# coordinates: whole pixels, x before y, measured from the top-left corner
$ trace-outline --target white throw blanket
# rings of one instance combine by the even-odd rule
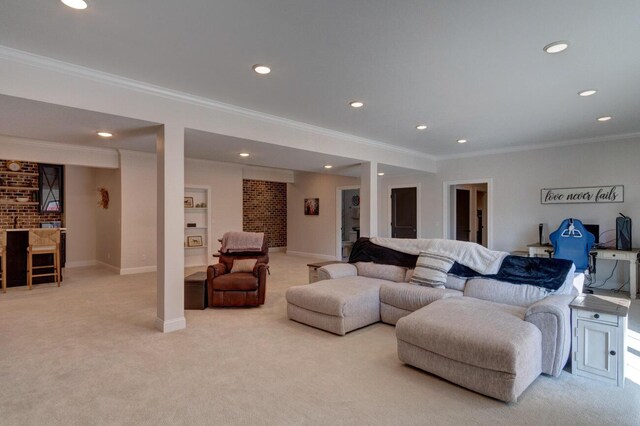
[[[264,233],[240,232],[227,232],[223,234],[222,245],[220,252],[224,253],[245,252],[260,252],[263,244]]]
[[[509,253],[498,251],[490,250],[478,244],[474,243],[440,239],[409,239],[389,238],[373,237],[369,239],[374,244],[408,254],[419,255],[421,251],[425,251],[450,257],[459,263],[470,268],[479,273],[485,275],[490,275],[497,274],[502,262]]]

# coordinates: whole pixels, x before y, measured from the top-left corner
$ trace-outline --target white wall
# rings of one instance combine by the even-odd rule
[[[294,174],[296,182],[288,185],[287,202],[287,252],[292,254],[307,255],[313,257],[336,259],[336,239],[337,235],[336,210],[336,188],[341,186],[360,185],[360,179],[333,175],[298,172]],[[305,198],[320,198],[319,216],[305,216],[303,208]]]
[[[242,231],[243,218],[242,214],[243,184],[243,171],[242,166],[234,164],[187,159],[185,167],[185,186],[211,186],[211,203],[210,207],[211,217],[210,231],[211,243],[211,252],[215,253],[219,248],[218,240],[226,231]]]
[[[95,175],[96,188],[106,188],[109,192],[109,204],[108,209],[98,208],[96,214],[96,260],[101,263],[105,264],[119,270],[121,265],[121,182],[120,169],[97,169]]]
[[[152,271],[156,268],[157,230],[157,211],[156,156],[151,154],[122,150],[120,154],[121,186],[121,273],[131,273]]]
[[[97,203],[96,190],[96,169],[87,167],[67,165],[65,169],[65,225],[67,229],[66,236],[66,267],[86,266],[95,264],[96,256]]]
[[[427,173],[421,173],[419,174],[393,177],[387,176],[381,177],[378,184],[379,214],[378,231],[380,236],[385,237],[390,237],[390,187],[407,187],[418,186],[420,193],[419,199],[418,238],[442,238],[442,233],[438,231],[442,221],[441,212],[437,212],[433,207],[436,198],[442,196],[436,193],[437,185],[437,178],[435,174]]]
[[[635,247],[640,243],[640,170],[638,163],[640,158],[640,139],[629,139],[516,152],[439,161],[437,174],[418,175],[401,178],[383,178],[380,191],[386,191],[389,184],[420,182],[422,193],[422,238],[442,238],[443,182],[459,180],[493,178],[493,211],[493,248],[506,251],[523,250],[528,243],[538,242],[538,223],[547,223],[551,232],[556,229],[564,218],[573,217],[580,219],[585,223],[599,224],[602,232],[609,229],[615,229],[615,219],[620,211],[634,220],[633,239]],[[593,186],[600,185],[625,185],[625,202],[620,204],[541,205],[540,200],[540,189],[546,188]],[[607,287],[615,287],[628,279],[627,264],[621,263]],[[388,214],[388,199],[381,196],[380,211],[380,232],[387,232],[385,225]],[[613,266],[613,262],[599,261],[597,277],[599,282],[609,275]],[[614,233],[608,233],[603,239],[615,238]]]

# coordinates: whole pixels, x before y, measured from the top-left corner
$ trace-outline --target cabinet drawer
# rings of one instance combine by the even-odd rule
[[[610,314],[591,312],[593,311],[578,310],[578,315],[577,313],[578,318],[601,322],[610,324],[614,325],[618,325],[618,316]]]

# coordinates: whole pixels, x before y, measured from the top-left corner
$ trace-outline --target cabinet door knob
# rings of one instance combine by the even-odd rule
[[[594,313],[594,318],[596,319],[600,318],[600,315],[596,313],[595,315]]]
[[[610,353],[610,355],[614,356],[616,355],[616,351],[612,350],[608,353]]]

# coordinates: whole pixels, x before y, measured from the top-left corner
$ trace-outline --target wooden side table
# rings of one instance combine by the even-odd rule
[[[337,263],[343,263],[339,261],[326,261],[324,262],[319,262],[311,263],[307,264],[307,265],[309,269],[309,284],[319,281],[318,273],[318,269],[324,266]]]
[[[572,374],[594,379],[624,387],[627,320],[630,300],[597,295],[586,294],[578,296],[570,305],[572,321]]]

